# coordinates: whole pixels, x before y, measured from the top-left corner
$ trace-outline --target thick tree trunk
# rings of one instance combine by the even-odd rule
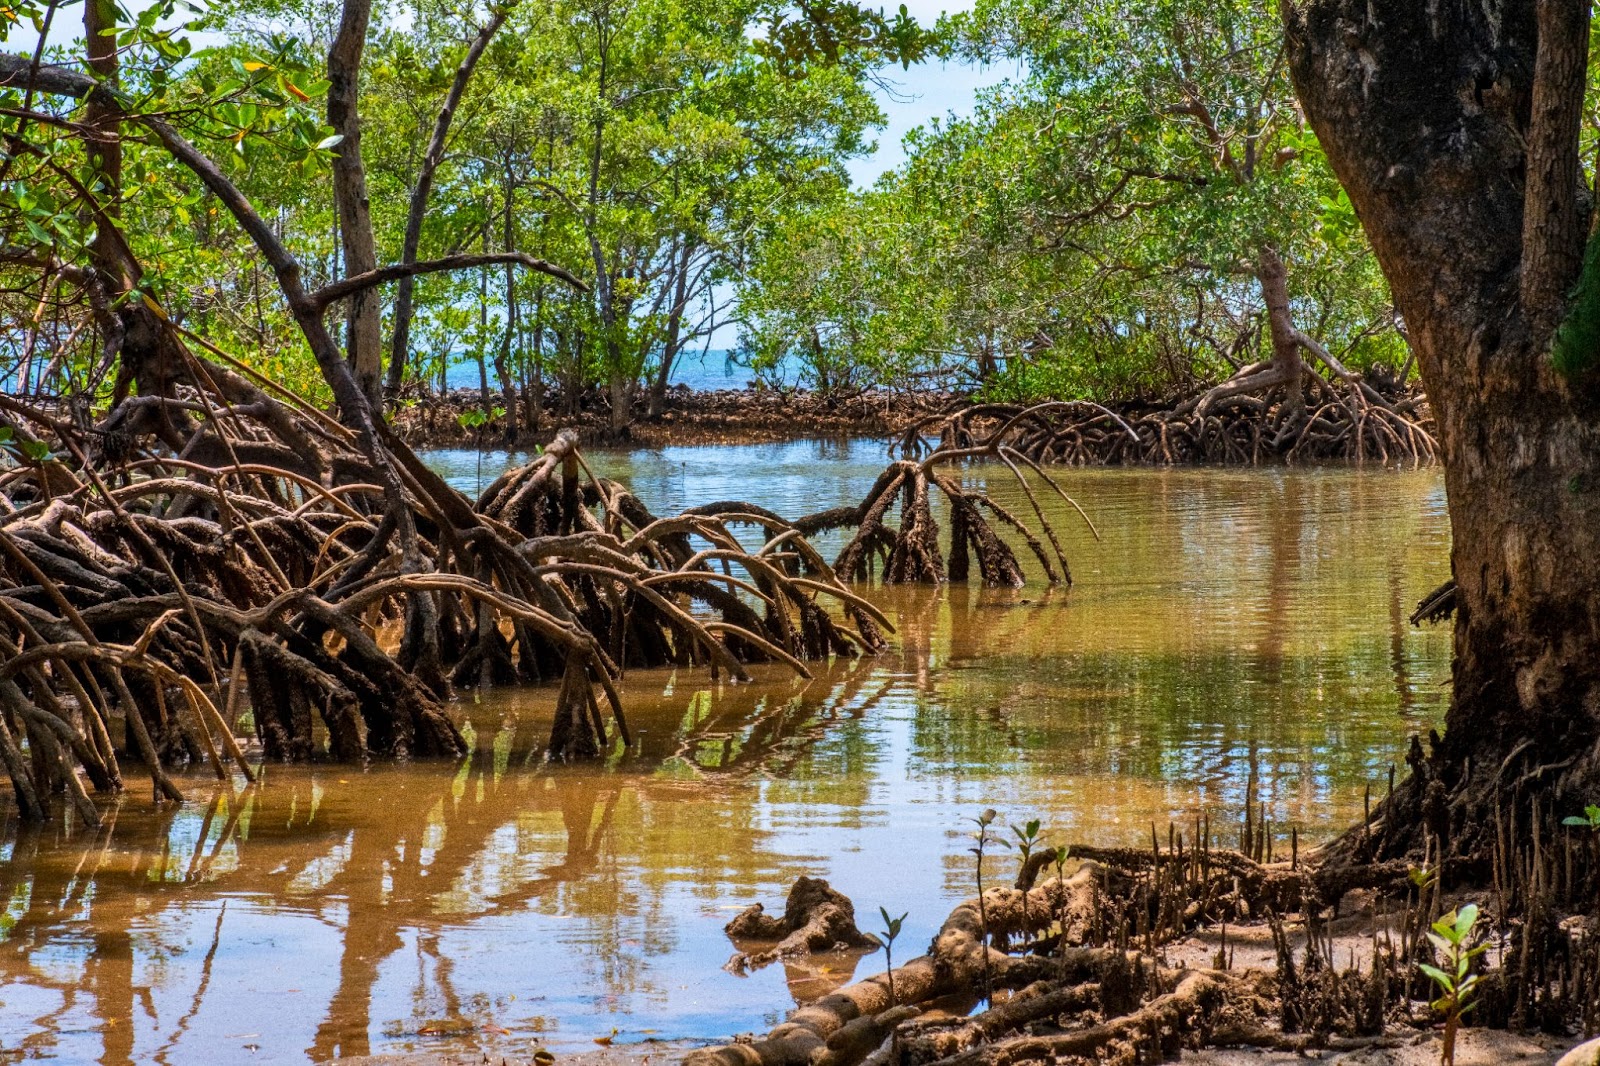
[[[609,387],[611,405],[610,418],[610,429],[620,435],[631,425],[632,419],[631,405],[633,381],[614,364],[614,369],[610,372]]]
[[[1584,188],[1577,150],[1577,135],[1583,108],[1588,50],[1588,3],[1577,0],[1537,0],[1538,43],[1532,97],[1532,116],[1528,154],[1523,235],[1522,304],[1537,332],[1553,330],[1563,309],[1565,291],[1581,267],[1586,206],[1579,201]]]
[[[1281,377],[1289,406],[1296,410],[1302,408],[1302,389],[1301,378],[1303,366],[1289,299],[1287,269],[1277,249],[1268,243],[1261,248],[1258,257],[1257,275],[1268,316],[1269,333],[1273,351],[1270,371]]]
[[[371,13],[371,0],[344,0],[339,30],[328,56],[328,119],[335,132],[343,136],[333,163],[334,193],[344,254],[344,273],[348,278],[378,268],[360,142],[360,126],[358,110],[360,66]],[[354,294],[347,300],[345,341],[346,355],[359,387],[374,410],[382,411],[380,293],[375,287]]]
[[[1407,325],[1439,424],[1453,534],[1452,566],[1458,583],[1453,697],[1444,738],[1428,759],[1413,758],[1414,778],[1386,814],[1385,848],[1403,851],[1425,827],[1465,850],[1493,833],[1492,805],[1545,802],[1571,813],[1600,795],[1600,385],[1558,375],[1548,357],[1553,317],[1575,276],[1588,211],[1577,168],[1577,109],[1561,94],[1582,91],[1582,62],[1573,56],[1588,34],[1588,4],[1539,0],[1509,0],[1481,5],[1368,4],[1365,0],[1308,0],[1284,5],[1292,72],[1307,116],[1366,228]]]

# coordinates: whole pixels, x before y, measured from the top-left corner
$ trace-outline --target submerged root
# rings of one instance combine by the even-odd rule
[[[563,758],[596,754],[630,735],[616,683],[628,667],[682,665],[745,680],[750,664],[767,662],[809,677],[806,660],[875,652],[888,620],[839,581],[795,528],[777,520],[760,550],[746,551],[728,526],[754,519],[740,511],[657,518],[621,487],[587,473],[572,433],[560,433],[539,460],[498,480],[474,506],[381,429],[382,465],[356,445],[356,435],[317,411],[275,398],[228,367],[185,354],[189,370],[166,396],[131,396],[92,429],[13,399],[0,403],[0,427],[29,448],[0,448],[0,756],[25,818],[45,818],[62,795],[91,823],[98,819],[79,774],[98,792],[121,788],[123,757],[142,762],[159,797],[182,799],[168,771],[187,762],[207,762],[218,776],[252,773],[233,733],[246,714],[268,759],[459,756],[466,748],[447,704],[456,689],[514,682],[559,682],[550,753]]]

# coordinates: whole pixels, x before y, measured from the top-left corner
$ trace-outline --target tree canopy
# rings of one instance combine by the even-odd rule
[[[1294,103],[1278,20],[1257,3],[984,0],[972,12],[943,19],[939,37],[947,55],[1019,65],[1023,72],[986,92],[973,114],[936,122],[908,139],[909,162],[870,190],[839,196],[811,217],[790,220],[790,238],[763,246],[746,280],[747,346],[762,366],[800,365],[818,385],[852,374],[894,380],[917,374],[944,374],[1005,398],[1161,398],[1215,382],[1271,353],[1261,261],[1265,250],[1286,263],[1288,308],[1298,326],[1358,368],[1384,360],[1398,370],[1407,360],[1382,278],[1346,199]]]
[[[736,336],[739,356],[769,380],[836,388],[953,383],[999,399],[1169,400],[1292,352],[1268,328],[1276,293],[1292,326],[1355,368],[1408,363],[1385,285],[1352,211],[1292,98],[1279,23],[1250,2],[988,0],[935,26],[849,4],[791,6],[748,0],[598,0],[462,9],[425,2],[373,11],[363,28],[348,25],[349,6],[310,0],[188,9],[168,0],[132,15],[96,0],[116,48],[100,63],[125,115],[160,114],[209,158],[261,215],[312,289],[350,274],[465,255],[533,255],[572,274],[578,287],[505,261],[394,278],[336,301],[330,321],[368,396],[393,403],[443,386],[449,366],[476,367],[470,379],[516,429],[602,393],[618,429],[638,412],[658,413],[676,362]],[[305,397],[326,402],[329,390],[268,264],[216,194],[154,136],[117,136],[114,174],[82,134],[96,107],[16,88],[3,90],[13,145],[0,195],[13,382],[94,395],[117,377],[89,290],[61,269],[105,246],[111,221],[135,270],[126,291]],[[883,119],[875,92],[896,67],[930,59],[1004,63],[1019,72],[984,91],[972,114],[935,120],[906,139],[907,162],[869,188],[851,188],[845,164],[867,152]],[[38,63],[76,65],[82,44],[43,49]],[[58,8],[34,2],[16,10],[47,32]],[[14,55],[9,83],[19,86],[34,57]]]
[[[522,397],[535,414],[545,387],[559,385],[568,404],[590,383],[604,383],[622,404],[645,381],[663,389],[673,361],[731,315],[727,287],[773,222],[845,187],[844,161],[863,150],[880,115],[867,79],[880,63],[914,57],[925,44],[916,24],[843,7],[798,18],[780,6],[745,3],[611,0],[461,11],[436,4],[378,12],[362,34],[340,24],[352,7],[325,3],[221,4],[202,13],[160,3],[133,16],[108,8],[120,115],[163,114],[258,211],[312,287],[386,263],[532,251],[578,277],[581,288],[520,275],[512,262],[397,281],[381,291],[382,335],[391,342],[389,385],[440,382],[447,363],[473,360],[508,398]],[[327,396],[271,274],[213,192],[155,138],[116,135],[118,172],[110,172],[81,125],[96,104],[42,98],[31,88],[2,89],[11,130],[0,219],[10,279],[6,321],[22,359],[7,370],[23,386],[69,374],[91,394],[109,372],[94,328],[83,328],[92,295],[65,273],[39,268],[88,256],[113,222],[138,279],[130,288],[179,323],[314,400]],[[13,56],[7,84],[21,85],[32,66],[80,61],[70,46]],[[353,360],[365,312],[350,309],[340,335]],[[27,4],[16,12],[48,34],[57,7]],[[346,101],[337,67],[349,52],[360,85]],[[371,219],[354,229],[340,199]],[[352,266],[351,251],[364,239],[373,250]]]

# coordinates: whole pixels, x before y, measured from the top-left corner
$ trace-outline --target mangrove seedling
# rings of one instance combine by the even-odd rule
[[[901,931],[903,923],[909,912],[905,912],[897,918],[891,918],[886,909],[880,906],[880,913],[885,924],[884,932],[886,959],[886,975],[888,983],[890,1006],[896,1005],[897,1001],[894,986],[894,977],[892,959],[892,944]]]
[[[1570,816],[1564,819],[1562,825],[1570,827],[1587,828],[1600,834],[1600,805],[1587,805],[1583,816]]]
[[[990,835],[989,828],[997,816],[997,812],[989,807],[973,820],[979,828],[972,835],[977,845],[968,851],[976,856],[975,873],[980,924],[985,1000],[989,999],[992,993],[988,955],[989,933],[983,883],[983,858],[986,847],[990,845],[1009,847],[1009,842],[1000,837]]]
[[[1022,864],[1025,869],[1034,847],[1038,844],[1041,821],[1036,818],[1026,823],[1024,827],[1012,826],[1012,830],[1018,839],[1017,846]]]
[[[1472,995],[1481,977],[1470,973],[1473,960],[1487,950],[1486,945],[1468,947],[1479,913],[1476,905],[1470,904],[1445,915],[1435,922],[1427,936],[1436,949],[1441,966],[1419,964],[1419,969],[1437,985],[1441,993],[1430,1005],[1445,1015],[1445,1030],[1441,1053],[1441,1066],[1454,1066],[1455,1040],[1461,1017],[1476,1006]]]
[[[1015,826],[1011,827],[1018,840],[1017,846],[1020,862],[1020,874],[1025,876],[1034,847],[1039,843],[1040,819],[1032,819],[1020,828]],[[1027,924],[1027,893],[1025,889],[1021,898],[1022,915],[1025,927]]]
[[[1056,920],[1058,936],[1058,953],[1063,961],[1063,970],[1065,971],[1067,939],[1067,897],[1065,891],[1060,891],[1058,897],[1060,902]],[[1055,847],[1052,862],[1057,876],[1058,888],[1064,884],[1064,869],[1071,847],[1063,845]]]

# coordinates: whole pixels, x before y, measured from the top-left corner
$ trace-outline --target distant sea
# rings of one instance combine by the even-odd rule
[[[708,391],[745,388],[755,377],[747,367],[729,362],[727,350],[713,350],[702,353],[693,353],[680,358],[671,376],[671,385],[687,385],[691,390]],[[476,361],[468,360],[451,366],[446,377],[448,387],[475,389],[481,384]],[[0,375],[0,393],[16,392],[16,373],[14,369]],[[492,363],[489,367],[491,388],[497,387]],[[790,369],[784,376],[785,380],[793,381],[798,375]]]
[[[755,376],[747,367],[729,362],[727,350],[712,350],[702,353],[691,353],[680,357],[669,381],[674,385],[684,385],[695,391],[708,391],[745,388]],[[480,375],[476,361],[469,360],[450,367],[445,378],[449,387],[474,389],[480,387]],[[492,362],[489,367],[491,388],[497,387]],[[795,375],[791,371],[784,378],[792,380]]]

